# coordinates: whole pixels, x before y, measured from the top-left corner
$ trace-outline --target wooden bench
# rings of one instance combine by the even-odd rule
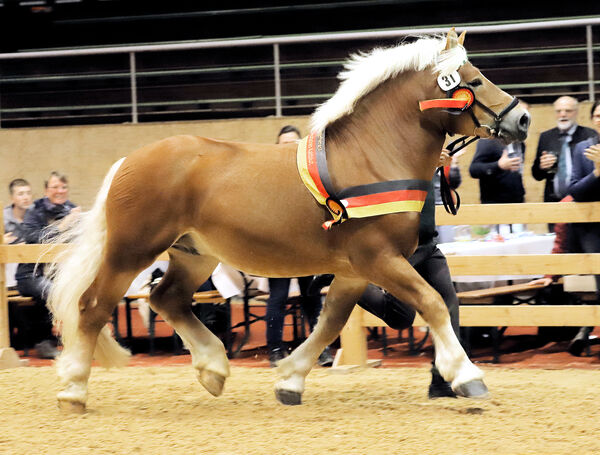
[[[19,292],[16,290],[10,289],[12,290],[7,290],[7,301],[10,303],[15,303],[21,305],[32,305],[34,302],[32,297],[29,297],[21,296]]]
[[[33,298],[28,296],[23,296],[15,289],[9,289],[6,291],[7,299],[7,304],[9,305],[11,313],[16,314],[24,308],[34,306],[35,302]],[[27,356],[29,353],[29,348],[26,344],[23,346],[24,354]]]
[[[460,292],[456,294],[461,304],[490,304],[494,303],[496,297],[509,295],[516,296],[523,296],[532,297],[536,294],[538,290],[544,288],[545,286],[541,284],[532,285],[524,283],[525,284],[520,284],[501,286],[496,287]]]
[[[537,300],[539,290],[547,287],[542,284],[532,284],[523,283],[521,284],[507,285],[461,292],[457,293],[460,305],[468,305],[479,304],[490,305],[500,303],[506,304],[525,303],[532,303],[532,301]],[[493,362],[498,364],[500,353],[500,343],[507,325],[500,328],[493,326],[490,331],[493,353]],[[463,330],[463,334],[462,343],[468,355],[471,355],[471,327],[462,324]]]

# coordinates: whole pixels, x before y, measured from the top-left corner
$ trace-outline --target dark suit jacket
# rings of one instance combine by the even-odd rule
[[[585,157],[584,153],[585,149],[598,143],[598,138],[594,137],[585,141],[578,143],[573,154],[573,168],[571,184],[569,188],[569,192],[573,197],[575,201],[584,202],[600,201],[600,178],[593,175],[594,163]]]
[[[590,146],[598,143],[598,137],[593,137],[585,141],[578,143],[573,154],[574,159],[573,164],[572,180],[568,191],[576,202],[583,202],[600,201],[600,177],[596,177],[593,173],[594,167],[594,163],[585,157],[584,150]],[[600,223],[573,223],[569,226],[568,247],[568,251],[575,253],[600,253]],[[600,275],[596,275],[596,281],[600,290]]]
[[[540,168],[540,158],[543,151],[553,151],[559,154],[561,147],[560,130],[556,127],[540,133],[536,155],[532,168],[532,174],[535,179],[539,181],[546,179],[544,191],[544,202],[558,202],[559,198],[554,193],[554,173],[550,173]],[[570,143],[571,157],[573,162],[573,154],[576,144],[588,138],[596,135],[595,131],[591,128],[583,127],[578,125],[574,132]]]
[[[469,170],[471,176],[479,180],[481,203],[519,203],[524,201],[524,196],[525,192],[521,173],[504,170],[499,167],[497,162],[502,155],[503,151],[507,146],[498,140],[492,139],[483,139],[478,141],[475,154],[471,163]],[[522,142],[514,145],[521,145],[522,153],[522,159],[524,158],[525,146]]]

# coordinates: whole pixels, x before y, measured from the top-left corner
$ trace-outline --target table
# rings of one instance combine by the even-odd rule
[[[554,243],[555,234],[533,235],[522,234],[509,238],[504,241],[489,241],[477,240],[442,243],[438,244],[438,248],[447,256],[452,255],[502,255],[525,254],[550,254]],[[528,280],[540,277],[540,275],[517,275],[479,276],[452,276],[453,281],[460,283],[489,282],[495,283],[499,281],[516,280]]]

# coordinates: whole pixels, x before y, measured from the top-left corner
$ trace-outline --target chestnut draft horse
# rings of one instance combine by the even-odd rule
[[[374,283],[415,308],[430,327],[435,344],[437,368],[459,396],[478,397],[487,394],[482,372],[470,362],[453,332],[443,300],[407,262],[417,245],[420,208],[383,215],[359,217],[325,230],[321,225],[332,216],[304,185],[297,164],[297,146],[236,143],[191,136],[174,136],[144,147],[113,165],[105,180],[94,205],[78,226],[66,255],[56,262],[49,304],[62,333],[64,349],[56,364],[63,388],[57,396],[61,407],[75,411],[84,411],[91,364],[94,356],[103,367],[125,365],[129,354],[112,338],[107,322],[132,280],[166,250],[171,258],[167,272],[150,296],[151,307],[173,326],[190,351],[199,382],[215,397],[221,394],[230,370],[223,344],[191,313],[191,294],[205,281],[220,261],[257,276],[288,277],[328,273],[335,274],[317,325],[307,340],[279,364],[276,396],[283,404],[300,404],[306,377],[324,348],[335,340],[368,283]],[[316,111],[312,119],[313,132],[325,132],[330,186],[339,189],[385,182],[431,182],[447,133],[499,138],[507,142],[526,139],[530,116],[518,105],[515,99],[488,81],[468,60],[462,40],[452,29],[447,36],[428,37],[351,58],[341,76],[342,82],[336,94]]]

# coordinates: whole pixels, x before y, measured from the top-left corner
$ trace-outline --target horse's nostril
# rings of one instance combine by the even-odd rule
[[[528,128],[530,124],[530,116],[528,113],[524,113],[519,120],[519,129],[522,131],[526,131]]]

